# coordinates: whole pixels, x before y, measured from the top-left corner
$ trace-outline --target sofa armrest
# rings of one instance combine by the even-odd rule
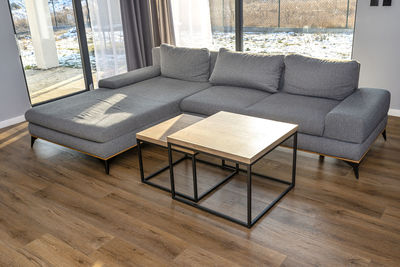
[[[364,88],[360,88],[341,102],[325,116],[325,125],[324,136],[329,138],[356,143],[363,143],[380,122],[387,116],[390,104],[390,92],[382,89]]]
[[[122,74],[110,77],[99,81],[99,88],[117,89],[122,87],[142,81],[162,75],[161,74],[160,67],[158,66],[148,66],[150,67],[146,67],[139,69],[138,69]]]

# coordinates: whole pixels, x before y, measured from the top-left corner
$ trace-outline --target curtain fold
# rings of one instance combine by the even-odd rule
[[[121,15],[123,27],[126,57],[127,67],[128,71],[148,66],[152,64],[152,60],[151,51],[154,46],[158,46],[162,43],[175,44],[170,0],[120,0],[121,11]]]
[[[176,45],[180,46],[201,48],[204,47],[212,47],[213,42],[212,33],[210,1],[208,0],[172,0],[172,12],[174,25],[174,29],[176,41]]]
[[[175,45],[175,36],[173,22],[172,9],[171,4],[171,0],[150,0],[150,10],[152,18],[152,25],[154,42],[154,46],[158,46],[163,43],[172,44],[170,45]]]
[[[121,15],[123,27],[125,47],[127,66],[128,71],[147,66],[152,65],[151,54],[151,50],[153,46],[153,40],[152,35],[149,2],[141,0],[120,0],[121,11]]]

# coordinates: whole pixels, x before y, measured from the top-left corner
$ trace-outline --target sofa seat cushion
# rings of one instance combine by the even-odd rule
[[[225,111],[237,113],[243,113],[246,109],[246,108],[271,95],[264,91],[240,87],[224,86],[213,86],[209,88],[193,95],[182,100],[180,105],[182,112],[188,112],[210,116],[220,111]]]
[[[272,56],[260,54],[254,54],[238,52],[232,52],[222,47],[219,51],[213,71],[210,78],[210,83],[217,85],[222,85],[239,86],[268,91],[266,92],[274,93],[278,91],[278,90],[281,75],[284,65],[283,61],[285,56],[279,55]]]
[[[162,77],[158,77],[132,85],[112,90],[104,89],[100,89],[80,94],[32,108],[26,114],[26,119],[31,122],[40,126],[77,137],[96,142],[106,142],[159,120],[180,113],[179,106],[180,100],[185,97],[205,88],[210,87],[208,83],[186,82]]]
[[[289,55],[285,57],[285,68],[282,91],[287,93],[333,99],[338,100],[342,100],[354,92],[358,85],[360,66],[360,64],[354,60],[350,61],[334,61],[324,60],[297,55]]]
[[[284,93],[278,93],[272,95],[250,107],[246,111],[248,115],[291,123],[299,124],[299,132],[312,135],[319,136],[323,136],[325,118],[326,114],[334,108],[339,102],[334,100],[319,98],[288,94]]]

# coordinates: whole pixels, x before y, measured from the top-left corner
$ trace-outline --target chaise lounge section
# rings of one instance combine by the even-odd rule
[[[298,147],[303,150],[344,160],[352,166],[358,179],[358,166],[373,143],[380,134],[385,132],[390,101],[390,92],[380,89],[358,88],[358,82],[360,66],[357,61],[327,61],[295,55],[283,56],[271,56],[232,52],[222,49],[218,52],[210,52],[206,49],[179,48],[166,45],[153,49],[153,66],[137,70],[99,81],[99,89],[52,102],[30,109],[26,114],[33,143],[35,139],[39,138],[71,148],[101,159],[105,162],[106,172],[109,172],[108,160],[136,145],[135,133],[182,113],[188,113],[203,116],[209,116],[219,111],[227,111],[264,118],[299,124]],[[285,146],[292,146],[289,141]]]
[[[32,108],[26,114],[26,118],[29,122],[29,130],[33,140],[39,138],[74,149],[100,159],[104,161],[107,174],[109,170],[109,160],[119,154],[135,146],[136,142],[135,137],[136,133],[148,127],[180,114],[179,103],[185,97],[210,86],[209,82],[191,82],[168,78],[160,76],[160,67],[149,67],[137,72],[129,73],[130,78],[137,78],[134,84],[122,84],[118,85],[107,80],[99,83],[102,88]],[[121,75],[112,78],[117,80],[122,79],[129,75]],[[142,73],[150,74],[143,80]]]

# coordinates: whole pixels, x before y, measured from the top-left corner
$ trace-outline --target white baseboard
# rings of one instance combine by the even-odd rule
[[[25,121],[25,116],[23,115],[19,116],[6,120],[2,121],[0,121],[0,129],[3,128],[16,124],[20,123]]]
[[[389,110],[388,114],[392,116],[400,117],[400,110],[398,109],[389,109]]]

